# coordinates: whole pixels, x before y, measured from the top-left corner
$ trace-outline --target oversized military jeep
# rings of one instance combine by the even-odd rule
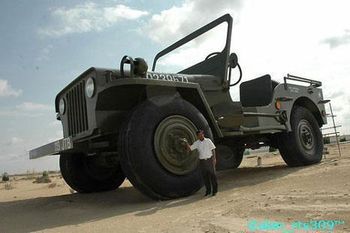
[[[240,84],[240,102],[231,101],[230,88],[240,82],[243,74],[236,55],[230,52],[232,17],[227,14],[200,28],[157,54],[153,63],[152,71],[148,71],[147,63],[140,58],[123,57],[119,70],[113,69],[90,68],[84,72],[57,95],[55,103],[58,120],[62,122],[64,138],[30,151],[30,158],[33,159],[48,155],[59,154],[62,176],[70,187],[81,193],[105,191],[117,189],[126,178],[141,192],[154,199],[169,199],[191,195],[203,186],[198,165],[198,152],[187,152],[182,142],[185,137],[190,143],[196,140],[195,132],[199,129],[203,129],[207,137],[211,138],[217,146],[217,169],[237,168],[241,163],[244,150],[248,148],[255,149],[265,146],[278,148],[284,161],[290,166],[303,166],[320,162],[322,157],[323,143],[320,127],[326,123],[326,114],[320,82],[287,74],[282,84],[272,80],[269,74]],[[222,51],[209,54],[205,59],[177,73],[167,73],[155,72],[158,59],[212,29],[224,23],[228,25],[225,45]],[[231,84],[231,70],[237,67],[240,73],[239,80]],[[296,85],[295,82],[302,82],[308,85]]]

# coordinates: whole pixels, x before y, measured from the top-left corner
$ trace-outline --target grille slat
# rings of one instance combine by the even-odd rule
[[[78,98],[79,94],[77,89],[78,89],[76,85],[73,89],[74,90],[73,95],[74,93],[74,110],[76,118],[74,121],[75,127],[75,131],[74,131],[75,133],[79,131],[79,121],[76,119],[81,119],[79,115],[79,103]]]
[[[83,93],[82,95],[83,103],[86,103],[86,98],[84,92],[85,94],[84,90],[85,86],[85,81],[83,81],[82,84],[82,90],[83,88],[82,93]],[[88,129],[88,121],[87,117],[83,117],[83,125],[86,130]],[[87,116],[87,109],[86,104],[83,104],[82,108],[83,110],[83,116]]]
[[[72,116],[73,118],[72,122],[73,126],[73,134],[76,134],[77,130],[77,123],[76,119],[78,118],[76,112],[77,105],[76,102],[76,95],[75,86],[72,91]]]
[[[68,104],[67,103],[68,107],[68,121],[69,131],[69,135],[72,135],[73,133],[72,128],[73,130],[73,120],[72,115],[73,117],[72,109],[73,111],[72,100],[72,96],[71,92],[67,92],[68,98],[67,100]]]
[[[80,104],[79,111],[79,115],[81,116],[80,120],[81,118],[81,121],[79,121],[79,125],[80,129],[83,129],[84,128],[83,123],[83,111],[82,113],[83,104]],[[79,85],[79,92],[82,93],[83,93],[83,88],[82,88],[83,86],[81,82]],[[79,95],[79,101],[80,103],[84,103],[81,95]]]
[[[81,112],[80,110],[82,105],[81,99],[79,94],[77,94],[77,115],[79,120],[80,118],[80,121],[77,122],[77,128],[79,132],[81,130],[81,119],[82,121]],[[76,87],[76,93],[80,93],[80,82]]]
[[[83,80],[68,91],[66,96],[67,98],[67,104],[68,110],[67,108],[68,120],[68,130],[69,136],[73,136],[82,132],[86,131],[88,128],[86,101],[84,91],[85,82]]]

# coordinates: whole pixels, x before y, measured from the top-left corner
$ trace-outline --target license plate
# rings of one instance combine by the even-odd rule
[[[71,149],[73,148],[73,145],[72,140],[69,136],[68,138],[64,138],[60,140],[56,141],[54,146],[55,148],[55,152],[59,152]]]

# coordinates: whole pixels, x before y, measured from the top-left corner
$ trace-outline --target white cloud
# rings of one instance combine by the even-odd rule
[[[61,121],[56,120],[51,122],[50,122],[49,126],[50,124],[50,126],[55,128],[63,126],[60,124],[62,124]]]
[[[62,125],[61,128],[56,130],[53,134],[52,132],[52,136],[47,139],[47,143],[49,143],[60,139],[64,137],[63,136]]]
[[[347,29],[342,35],[338,36],[334,36],[327,38],[324,40],[322,42],[329,45],[329,47],[333,49],[333,48],[337,48],[338,46],[345,45],[350,43],[350,30]]]
[[[219,0],[215,1],[207,0],[186,0],[179,6],[174,6],[168,9],[162,11],[158,14],[154,14],[148,22],[142,31],[149,36],[150,39],[163,45],[168,45],[187,35],[193,31],[215,19],[229,12],[235,19],[242,7],[242,0]],[[225,41],[227,25],[223,24],[218,27],[206,33],[160,59],[157,65],[157,70],[160,70],[168,72],[176,72],[193,64],[203,60],[210,53],[220,51],[223,49]]]
[[[17,109],[25,111],[41,111],[52,110],[53,108],[52,106],[38,103],[28,102],[24,102],[21,104],[16,106]]]
[[[11,109],[12,110],[0,110],[0,117],[28,117],[35,118],[44,116],[45,115],[41,112],[29,112]]]
[[[157,64],[157,71],[162,70],[162,72],[178,72],[178,71],[188,67],[189,65],[197,63],[204,60],[210,53],[215,52],[222,51],[225,45],[225,42],[227,26],[223,24],[212,30],[204,34],[185,45],[177,49],[161,58]]]
[[[11,97],[9,96],[17,97],[21,95],[22,94],[22,90],[19,89],[17,90],[11,87],[11,86],[8,82],[8,80],[6,80],[0,79],[0,97]]]
[[[40,50],[38,57],[35,59],[40,62],[42,61],[46,61],[50,59],[49,58],[52,48],[53,50],[53,45],[50,44]]]
[[[88,32],[95,31],[100,31],[107,28],[112,26],[121,20],[134,20],[139,18],[148,14],[148,12],[130,8],[130,7],[121,4],[109,7],[103,7],[91,2],[81,4],[69,9],[63,7],[55,9],[51,13],[52,18],[57,22],[49,27],[39,29],[39,34],[49,36],[55,37],[59,37],[67,34]]]
[[[24,102],[20,104],[10,108],[2,109],[0,109],[0,117],[34,117],[34,118],[43,116],[49,112],[54,112],[54,106],[39,103],[29,102]]]
[[[4,143],[4,145],[9,146],[15,146],[23,142],[23,139],[19,137],[11,137],[9,140]]]
[[[144,30],[152,40],[164,44],[168,44],[174,42],[201,26],[207,23],[212,19],[214,19],[226,13],[230,13],[236,15],[240,9],[242,0],[218,0],[214,1],[210,0],[187,0],[180,6],[174,6],[169,9],[162,11],[158,14],[154,14],[149,21]]]

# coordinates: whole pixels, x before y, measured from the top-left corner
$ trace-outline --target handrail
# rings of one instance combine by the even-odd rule
[[[299,81],[300,82],[310,83],[311,86],[316,87],[320,87],[322,86],[322,82],[310,79],[304,78],[298,76],[287,74],[286,78],[285,76],[284,79],[284,86],[286,90],[287,88],[287,80]]]

